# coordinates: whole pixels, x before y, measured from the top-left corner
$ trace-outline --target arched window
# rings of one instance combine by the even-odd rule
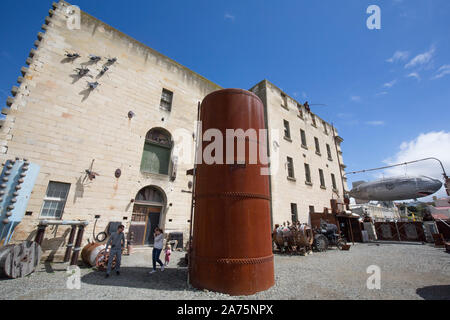
[[[156,128],[149,131],[146,136],[141,164],[141,172],[162,174],[167,176],[169,173],[169,169],[172,146],[173,146],[171,135],[166,131],[162,129]]]

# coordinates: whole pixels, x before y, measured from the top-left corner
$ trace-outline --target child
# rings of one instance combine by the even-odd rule
[[[168,244],[167,243],[165,250],[165,265],[168,266],[170,261],[171,249],[170,245]]]

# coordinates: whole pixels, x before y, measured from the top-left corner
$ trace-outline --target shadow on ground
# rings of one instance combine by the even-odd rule
[[[120,276],[117,276],[115,272],[112,272],[110,278],[105,278],[106,273],[104,272],[94,271],[82,276],[81,281],[86,284],[106,286],[115,286],[120,287],[162,290],[179,291],[189,290],[187,283],[187,278],[188,272],[187,268],[166,268],[163,272],[158,269],[157,273],[149,274],[152,268],[136,267],[121,267]]]
[[[433,286],[429,286],[417,289],[416,292],[419,296],[426,300],[450,300],[450,285],[437,285]]]

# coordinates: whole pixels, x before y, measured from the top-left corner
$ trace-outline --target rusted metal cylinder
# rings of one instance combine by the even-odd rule
[[[252,93],[239,89],[227,89],[214,92],[203,100],[201,107],[202,135],[209,129],[218,129],[223,135],[223,145],[222,164],[207,164],[203,161],[197,165],[196,175],[194,223],[190,270],[190,282],[194,287],[233,295],[248,295],[269,289],[274,283],[274,267],[271,238],[269,176],[261,174],[261,169],[268,169],[265,159],[260,157],[259,147],[267,155],[266,137],[259,134],[259,129],[265,129],[264,107],[260,99]],[[245,142],[245,164],[227,164],[226,144],[234,143],[236,161],[239,140]],[[226,129],[256,130],[257,136],[240,139],[226,139]],[[249,150],[256,146],[258,151],[257,162],[250,164]],[[205,157],[205,148],[212,142],[202,141],[202,152]],[[215,155],[219,154],[217,149]]]

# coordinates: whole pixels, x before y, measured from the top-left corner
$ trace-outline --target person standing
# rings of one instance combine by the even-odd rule
[[[168,244],[167,243],[165,250],[165,266],[168,266],[170,261],[171,249],[170,245]]]
[[[161,267],[161,271],[164,271],[164,265],[160,259],[160,255],[162,251],[164,238],[163,230],[159,228],[155,228],[154,239],[154,246],[152,254],[153,266],[153,270],[149,273],[151,274],[156,272],[156,263],[158,263]]]
[[[107,252],[109,246],[111,245],[111,247],[108,261],[107,272],[105,277],[107,278],[110,276],[112,264],[115,256],[116,260],[115,270],[117,275],[120,275],[120,269],[122,250],[125,246],[124,227],[123,225],[120,225],[117,230],[117,232],[112,234],[108,240],[106,245],[105,252]]]

